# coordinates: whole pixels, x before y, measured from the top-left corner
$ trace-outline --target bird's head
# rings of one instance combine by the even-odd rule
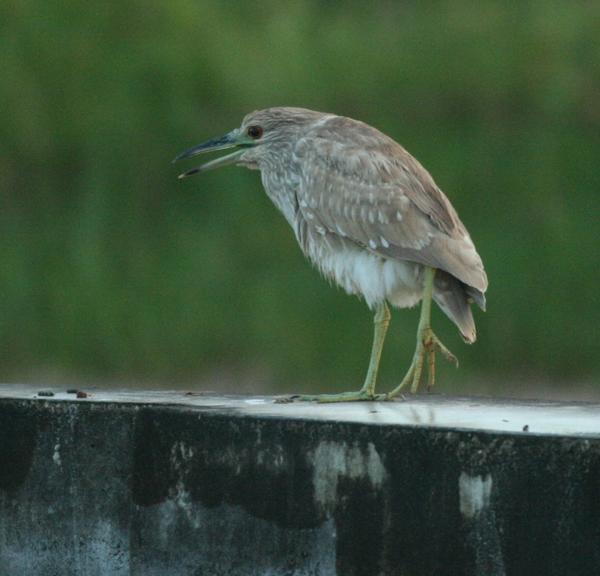
[[[186,150],[175,158],[173,162],[208,152],[235,148],[233,152],[215,159],[181,174],[178,178],[184,178],[200,172],[230,164],[237,164],[252,168],[260,168],[271,159],[286,153],[301,135],[314,123],[322,118],[324,114],[301,108],[279,107],[255,111],[245,116],[240,127],[236,128],[223,136],[211,139],[203,143]]]

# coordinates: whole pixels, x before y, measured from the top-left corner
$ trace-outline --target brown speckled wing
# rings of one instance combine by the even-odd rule
[[[444,270],[464,283],[482,293],[487,289],[487,279],[482,262],[465,228],[451,204],[424,168],[398,144],[377,130],[363,123],[342,117],[332,117],[326,121],[322,121],[299,140],[294,151],[301,173],[298,195],[299,207],[308,225],[321,235],[333,234],[347,238],[373,252],[389,258],[412,261]]]

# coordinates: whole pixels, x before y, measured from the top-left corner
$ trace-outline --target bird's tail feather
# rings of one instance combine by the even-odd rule
[[[459,329],[464,339],[467,343],[473,343],[476,339],[476,328],[470,304],[472,297],[468,292],[464,284],[452,276],[438,269],[435,278],[433,298],[438,305],[443,311],[456,325]]]

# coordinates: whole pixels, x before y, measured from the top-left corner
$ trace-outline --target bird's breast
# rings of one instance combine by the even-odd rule
[[[386,300],[396,307],[412,307],[422,298],[423,286],[422,266],[412,262],[385,259],[353,243],[334,235],[329,237],[309,233],[303,249],[306,255],[325,277],[333,281],[348,293],[363,297],[369,307],[373,307],[378,303]]]
[[[275,170],[261,170],[262,183],[267,194],[289,223],[303,252],[325,277],[333,281],[348,293],[362,296],[370,308],[385,300],[398,307],[409,307],[415,305],[422,298],[423,284],[422,266],[416,263],[405,261],[386,259],[347,239],[319,228],[305,220],[298,206],[297,192],[300,182],[293,172],[281,173]]]
[[[274,204],[284,216],[292,228],[296,228],[297,209],[296,194],[299,184],[299,179],[291,172],[284,173],[276,170],[261,169],[261,177],[264,188],[268,196]]]

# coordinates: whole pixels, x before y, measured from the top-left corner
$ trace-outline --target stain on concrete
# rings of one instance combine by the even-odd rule
[[[53,461],[55,465],[60,466],[61,466],[62,462],[60,454],[60,450],[61,446],[60,443],[56,443],[54,447],[53,456]]]
[[[317,502],[325,511],[331,513],[338,505],[338,484],[340,479],[363,479],[367,481],[367,489],[371,491],[380,489],[387,476],[385,468],[377,451],[370,441],[364,449],[356,443],[349,445],[344,442],[320,442],[314,450],[309,453],[308,457],[313,469],[313,475],[314,495]]]
[[[162,427],[162,421],[156,418],[151,409],[145,408],[138,411],[135,419],[133,435],[133,462],[131,482],[132,501],[137,505],[148,506],[163,502],[168,496],[173,480],[170,463],[171,429]]]
[[[471,519],[478,515],[485,507],[489,506],[492,487],[492,478],[490,474],[474,476],[462,472],[460,476],[458,485],[460,501],[460,512],[466,518]]]
[[[0,402],[0,431],[9,442],[0,442],[0,563],[12,574],[103,574],[109,566],[112,573],[136,576],[223,574],[241,576],[252,574],[379,576],[501,576],[505,574],[597,574],[600,568],[600,439],[432,429],[426,426],[370,425],[335,421],[252,415],[222,406],[203,409],[178,406],[54,401]],[[18,460],[17,467],[3,466]]]
[[[13,492],[19,489],[26,479],[32,464],[40,420],[40,415],[34,407],[4,401],[0,407],[1,412],[0,423],[0,489],[9,492]]]
[[[464,520],[465,540],[471,552],[472,571],[476,574],[484,574],[488,576],[505,576],[504,554],[502,549],[496,514],[491,502],[492,498],[493,480],[491,474],[471,475],[462,471],[458,480],[460,511]]]

